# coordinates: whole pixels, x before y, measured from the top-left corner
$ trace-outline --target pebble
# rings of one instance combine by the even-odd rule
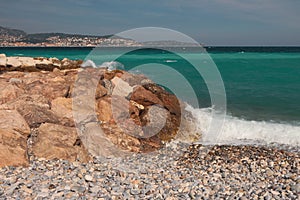
[[[272,147],[246,146],[218,146],[190,145],[182,143],[176,143],[176,145],[169,145],[163,149],[151,154],[135,154],[131,156],[119,158],[94,158],[90,163],[69,162],[61,160],[32,159],[29,167],[8,167],[0,168],[0,199],[54,199],[184,199],[297,199],[300,187],[298,166],[300,162],[299,150],[292,149],[293,151],[280,150]]]
[[[84,177],[86,181],[91,182],[93,181],[93,177],[90,175],[85,175],[85,177]]]

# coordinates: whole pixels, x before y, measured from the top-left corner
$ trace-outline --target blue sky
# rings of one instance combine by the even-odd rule
[[[105,35],[106,34],[112,34],[134,28],[151,26],[169,28],[187,34],[201,43],[209,45],[300,45],[300,0],[105,0],[53,0],[49,1],[43,0],[0,0],[1,5],[0,20],[0,26],[22,29],[29,33],[44,32],[58,32]]]

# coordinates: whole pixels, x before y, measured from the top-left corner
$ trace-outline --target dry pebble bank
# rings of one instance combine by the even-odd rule
[[[300,194],[300,182],[299,171],[300,153],[298,147],[286,150],[280,150],[273,147],[247,146],[216,146],[190,145],[174,142],[156,152],[149,154],[136,154],[123,158],[95,158],[88,163],[71,162],[60,160],[33,159],[28,167],[5,167],[0,170],[0,199],[224,199],[298,199]]]

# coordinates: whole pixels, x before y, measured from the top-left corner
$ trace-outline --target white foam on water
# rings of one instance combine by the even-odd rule
[[[124,69],[124,65],[121,63],[115,61],[111,61],[109,62],[105,62],[100,65],[99,68],[106,68],[111,71],[111,70],[120,69]]]
[[[165,60],[166,63],[176,63],[178,61],[176,60]]]
[[[195,109],[191,106],[187,106],[187,110],[191,112],[196,119],[199,126],[202,132],[203,138],[201,142],[208,143],[235,144],[244,144],[246,140],[251,142],[249,143],[265,143],[267,144],[274,143],[291,145],[300,146],[300,126],[285,124],[276,123],[261,121],[250,121],[227,115],[224,122],[221,130],[217,138],[210,138],[208,131],[212,118],[212,108]]]
[[[124,69],[124,65],[123,64],[116,61],[103,62],[101,65],[97,66],[94,61],[90,60],[87,60],[79,66],[83,67],[87,67],[100,68],[106,68],[110,71],[117,69]]]

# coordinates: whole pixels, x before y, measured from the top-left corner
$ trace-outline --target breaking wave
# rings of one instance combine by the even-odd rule
[[[100,65],[97,66],[94,61],[90,60],[86,60],[85,62],[81,64],[81,67],[85,67],[102,68],[106,68],[111,71],[112,70],[119,69],[123,69],[124,71],[124,65],[121,63],[114,61],[104,62]]]
[[[212,139],[208,134],[210,123],[212,119],[211,108],[194,109],[194,108],[188,105],[187,110],[190,111],[195,118],[198,125],[202,132],[203,137],[201,142],[206,143],[234,144],[254,143],[267,144],[276,143],[296,146],[300,146],[300,126],[288,124],[284,124],[262,121],[250,121],[227,115],[223,124],[222,129],[217,139]]]

